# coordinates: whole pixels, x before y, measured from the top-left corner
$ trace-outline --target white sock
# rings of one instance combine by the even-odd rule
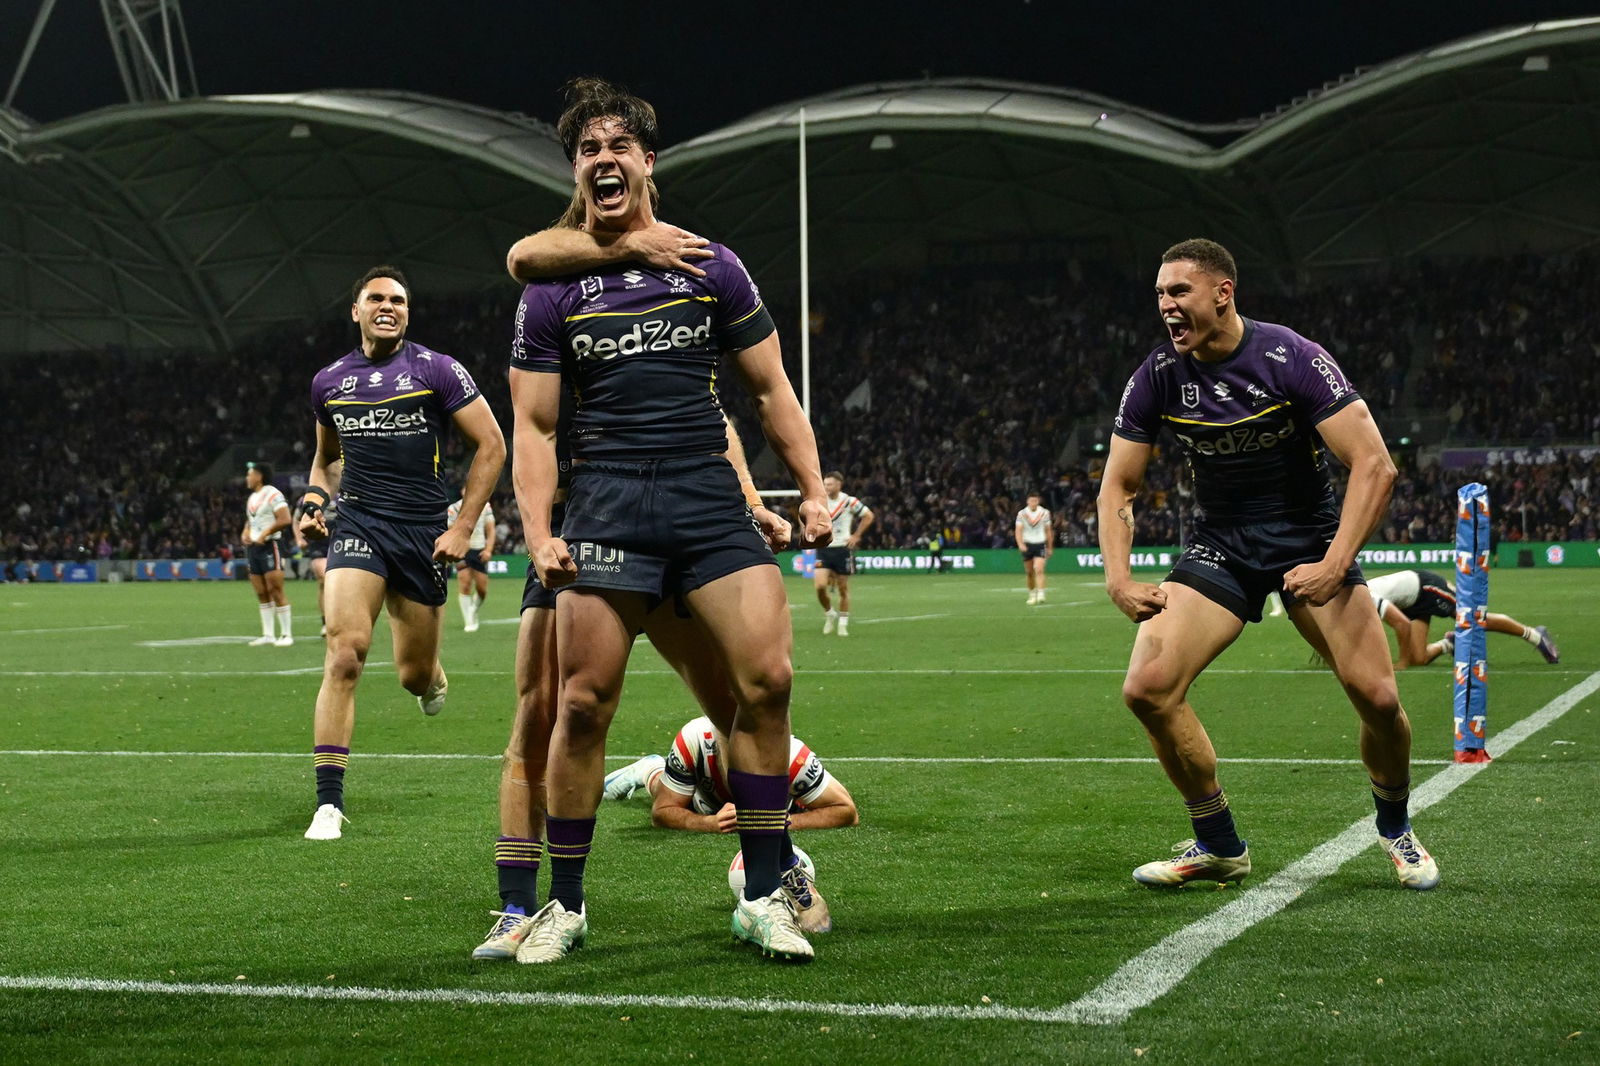
[[[286,604],[275,608],[280,637],[292,637],[291,614],[291,605]]]
[[[1533,627],[1523,626],[1522,639],[1536,646],[1539,642],[1539,636]]]
[[[474,617],[474,606],[473,597],[469,594],[458,594],[458,600],[460,604],[465,622],[470,625]]]
[[[825,614],[829,617],[835,618],[839,617],[839,612],[832,608],[825,608]]]
[[[838,614],[839,621],[847,623],[849,618],[848,612],[847,614],[842,612]]]
[[[269,603],[258,605],[263,637],[272,638],[274,634],[274,606]]]

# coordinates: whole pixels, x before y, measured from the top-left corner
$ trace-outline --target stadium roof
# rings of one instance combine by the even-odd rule
[[[1419,257],[1570,249],[1600,242],[1600,18],[1525,25],[1439,46],[1332,82],[1256,120],[1198,125],[1075,91],[1007,82],[946,80],[857,87],[770,109],[662,152],[659,169],[667,217],[730,243],[767,284],[794,279],[797,269],[797,125],[806,109],[814,277],[927,263],[1077,257],[1129,266],[1147,262],[1173,239],[1205,233],[1230,244],[1252,278],[1270,271],[1281,281]],[[269,323],[298,321],[336,309],[349,278],[374,261],[396,259],[425,291],[478,290],[499,283],[501,255],[512,238],[557,215],[571,186],[570,169],[548,127],[525,117],[399,93],[322,92],[291,95],[205,98],[109,108],[42,126],[0,110],[0,290],[0,352],[104,346],[225,348]]]

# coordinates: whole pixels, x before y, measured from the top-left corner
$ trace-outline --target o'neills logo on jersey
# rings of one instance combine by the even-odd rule
[[[359,416],[348,415],[336,410],[332,414],[337,431],[341,433],[364,431],[396,432],[425,429],[427,425],[426,413],[422,411],[400,412],[384,407],[376,407]]]
[[[1291,421],[1280,430],[1268,432],[1255,429],[1247,426],[1228,429],[1213,439],[1199,440],[1185,433],[1176,433],[1179,440],[1199,454],[1207,456],[1243,454],[1273,448],[1282,442],[1295,436],[1295,425]]]
[[[618,355],[630,355],[651,352],[683,350],[706,346],[710,342],[712,330],[712,318],[708,314],[698,327],[676,323],[667,319],[655,319],[635,323],[630,330],[614,336],[595,336],[589,333],[578,333],[571,338],[573,354],[580,358],[610,359]]]

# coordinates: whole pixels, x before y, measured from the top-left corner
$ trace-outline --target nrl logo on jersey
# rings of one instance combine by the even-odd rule
[[[352,391],[357,387],[358,379],[356,375],[351,375],[344,378],[340,384],[339,392],[348,392]]]
[[[582,279],[580,283],[580,295],[585,300],[593,300],[600,296],[603,291],[603,280],[598,276],[591,275]]]
[[[1200,402],[1200,388],[1197,382],[1184,383],[1181,389],[1180,398],[1182,405],[1186,408],[1193,409],[1198,407]]]
[[[625,283],[625,287],[630,290],[644,287],[646,276],[641,271],[635,270],[631,270],[624,273],[622,277]]]

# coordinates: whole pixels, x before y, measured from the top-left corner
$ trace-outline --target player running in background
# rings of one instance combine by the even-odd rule
[[[301,508],[301,528],[310,540],[329,536],[322,510],[337,492],[340,517],[326,560],[327,637],[323,681],[316,700],[314,727],[317,809],[305,838],[315,840],[338,839],[345,820],[343,788],[355,718],[355,690],[365,664],[377,615],[387,607],[398,679],[426,715],[438,714],[446,700],[447,682],[438,654],[447,584],[444,566],[465,556],[471,530],[501,471],[506,447],[493,414],[466,369],[450,357],[407,340],[410,288],[399,270],[385,266],[370,270],[354,285],[351,316],[359,328],[360,346],[317,372],[312,382],[312,401],[317,420],[315,454]],[[451,425],[475,448],[458,521],[446,525],[448,501],[439,464]]]
[[[1250,857],[1217,776],[1217,754],[1186,696],[1192,681],[1260,615],[1266,596],[1280,594],[1301,636],[1331,664],[1360,719],[1360,754],[1370,776],[1379,838],[1404,887],[1429,890],[1440,880],[1436,863],[1416,838],[1408,818],[1410,726],[1400,702],[1383,629],[1369,603],[1355,555],[1385,513],[1396,471],[1367,407],[1328,352],[1288,328],[1242,318],[1235,303],[1236,268],[1230,254],[1216,242],[1191,239],[1166,250],[1154,289],[1169,339],[1152,352],[1127,383],[1116,419],[1099,497],[1099,521],[1108,595],[1138,627],[1122,697],[1144,726],[1162,766],[1184,800],[1195,836],[1177,847],[1178,857],[1140,865],[1132,876],[1145,884],[1178,885],[1190,880],[1237,881],[1251,871]],[[1199,515],[1179,561],[1159,586],[1135,581],[1128,568],[1135,523],[1133,506],[1162,426],[1171,427],[1193,473]],[[1323,444],[1351,470],[1342,509],[1327,479]]]
[[[528,286],[517,323],[530,358],[523,385],[530,451],[518,446],[518,489],[532,555],[546,587],[565,587],[556,604],[561,690],[548,767],[546,836],[553,895],[529,937],[550,945],[535,961],[554,961],[582,942],[587,930],[583,877],[603,785],[605,735],[614,714],[631,646],[649,611],[664,600],[681,599],[726,668],[738,705],[730,734],[730,774],[748,880],[730,923],[736,937],[787,959],[809,959],[813,953],[779,880],[786,846],[791,632],[782,579],[771,550],[753,526],[725,451],[725,426],[714,384],[720,357],[726,352],[753,396],[766,436],[801,488],[802,547],[827,534],[815,439],[784,372],[775,330],[753,282],[732,252],[711,244],[703,278],[675,271],[623,269],[623,262],[583,275]],[[655,224],[648,191],[657,134],[653,108],[596,78],[569,85],[569,105],[557,126],[585,204],[584,231],[553,231],[587,249]],[[560,537],[550,530],[549,513],[558,483],[555,441],[562,385],[578,388],[570,435],[575,465]]]
[[[1014,530],[1017,546],[1023,557],[1028,590],[1028,606],[1045,602],[1045,565],[1053,550],[1052,541],[1051,511],[1042,507],[1042,497],[1034,492],[1027,497],[1027,506],[1017,513]]]
[[[285,594],[280,536],[292,523],[292,511],[282,492],[271,484],[272,469],[269,463],[247,463],[246,483],[251,491],[246,505],[246,521],[240,537],[246,545],[249,579],[257,597],[262,635],[248,642],[253,646],[292,646],[291,609]],[[274,637],[274,619],[279,633]]]
[[[814,588],[819,602],[825,613],[824,634],[848,635],[850,604],[850,579],[854,572],[853,553],[867,529],[872,525],[875,515],[859,498],[843,494],[843,474],[835,470],[827,473],[823,481],[832,533],[828,546],[817,548]],[[837,591],[839,606],[835,609],[830,598],[830,587]]]
[[[1396,666],[1401,669],[1428,664],[1442,654],[1454,654],[1456,601],[1454,586],[1444,577],[1431,571],[1411,569],[1369,579],[1368,586],[1380,617],[1395,631],[1399,655]],[[1504,614],[1486,613],[1483,624],[1488,631],[1517,636],[1537,649],[1547,663],[1559,663],[1559,648],[1544,626],[1530,627]],[[1429,643],[1428,638],[1432,618],[1449,619],[1451,627],[1440,641]]]
[[[477,632],[480,624],[479,612],[489,589],[488,564],[492,558],[496,536],[495,518],[490,504],[486,502],[472,530],[466,555],[457,564],[458,586],[458,600],[462,610],[465,633]],[[447,522],[452,525],[459,519],[463,503],[459,497],[447,510]]]

